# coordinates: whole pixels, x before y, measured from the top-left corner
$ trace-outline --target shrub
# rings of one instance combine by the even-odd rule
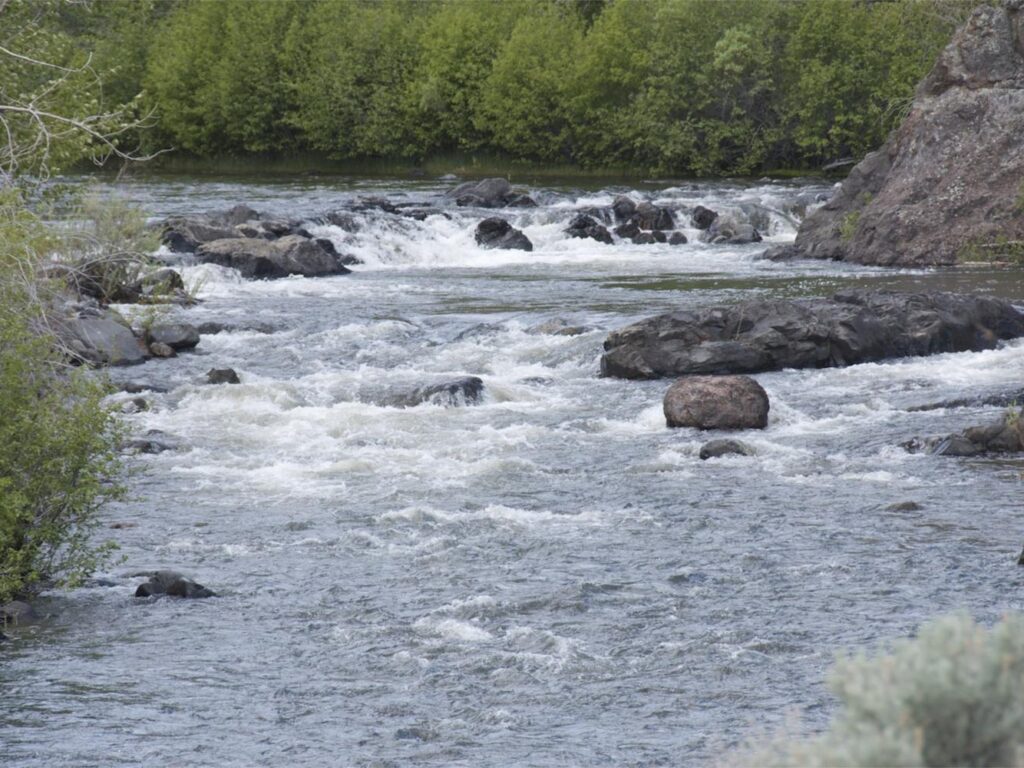
[[[119,433],[112,413],[101,405],[104,388],[88,371],[71,369],[64,361],[48,328],[53,288],[37,274],[45,249],[56,242],[44,227],[12,194],[0,200],[0,240],[5,244],[0,255],[0,535],[0,602],[33,594],[49,586],[75,586],[110,554],[112,545],[90,543],[101,504],[124,493],[117,479],[120,469],[116,453]]]
[[[917,639],[898,641],[889,655],[870,658],[863,654],[838,661],[830,677],[831,688],[840,700],[840,709],[825,735],[808,741],[781,742],[744,753],[737,764],[771,766],[1024,766],[1024,616],[1010,615],[990,630],[975,624],[969,616],[960,614],[936,620],[922,628]]]

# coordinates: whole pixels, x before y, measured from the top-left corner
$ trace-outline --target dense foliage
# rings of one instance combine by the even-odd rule
[[[975,624],[966,614],[942,618],[923,627],[916,639],[898,642],[890,655],[870,658],[863,654],[839,661],[831,676],[831,687],[841,703],[840,709],[829,730],[816,740],[779,743],[738,756],[738,765],[772,766],[1024,766],[1024,616],[1010,615],[990,630]]]
[[[974,0],[446,0],[318,0],[309,2],[225,0],[113,0],[76,9],[74,35],[96,41],[98,64],[115,71],[119,99],[144,91],[143,102],[157,111],[159,126],[149,137],[154,146],[170,145],[203,158],[316,151],[337,158],[396,157],[419,159],[455,151],[478,150],[534,161],[572,163],[591,168],[614,166],[689,174],[750,173],[772,168],[815,168],[840,158],[857,157],[879,145],[899,119],[916,82],[926,71]]]

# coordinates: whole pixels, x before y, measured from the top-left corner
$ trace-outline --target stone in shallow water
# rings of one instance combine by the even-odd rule
[[[223,369],[212,369],[206,373],[206,382],[210,384],[240,384],[240,380],[237,373],[232,368],[225,368]]]
[[[161,570],[142,575],[149,575],[148,580],[139,586],[135,593],[135,597],[148,597],[164,595],[194,599],[206,598],[217,596],[213,591],[175,571]]]
[[[744,376],[689,376],[675,382],[665,394],[663,406],[668,427],[690,427],[703,430],[716,429],[762,429],[766,427],[770,405],[766,392],[754,379]]]

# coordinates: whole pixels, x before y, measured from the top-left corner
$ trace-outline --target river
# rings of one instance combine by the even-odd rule
[[[796,711],[810,729],[822,727],[835,707],[823,678],[836,653],[911,634],[926,619],[961,608],[987,623],[1022,604],[1022,461],[911,456],[898,446],[911,437],[956,431],[997,413],[991,406],[908,410],[947,399],[1019,389],[1024,381],[1024,342],[992,350],[824,370],[781,371],[757,376],[772,400],[768,429],[740,435],[758,455],[699,461],[704,434],[666,428],[660,406],[668,381],[634,382],[598,378],[602,342],[609,331],[656,312],[764,296],[823,296],[846,286],[976,290],[1024,301],[1021,274],[994,270],[890,271],[831,263],[757,261],[767,244],[791,241],[806,204],[829,192],[821,182],[666,182],[578,187],[567,181],[531,187],[540,207],[505,211],[535,244],[534,252],[480,250],[471,235],[483,212],[454,208],[421,222],[377,213],[361,214],[359,232],[309,225],[364,261],[349,276],[257,282],[209,265],[183,269],[203,303],[171,316],[263,327],[205,336],[194,353],[111,372],[115,381],[146,381],[168,391],[147,394],[151,410],[126,416],[133,431],[162,430],[180,441],[182,449],[134,459],[133,498],[103,511],[103,524],[125,558],[89,587],[45,597],[38,606],[47,617],[0,650],[0,741],[5,764],[16,766],[635,766],[707,764],[758,729],[775,728]],[[116,189],[155,217],[247,204],[282,215],[312,218],[362,194],[436,203],[452,181],[330,178],[223,179],[129,178]],[[766,244],[740,246],[691,244],[635,246],[569,239],[561,232],[577,208],[608,205],[619,191],[685,210],[699,203],[718,210],[756,210],[768,223]],[[480,405],[393,407],[393,393],[466,374],[482,377],[486,393]],[[210,600],[133,599],[137,571],[162,567],[180,570],[220,594]],[[202,386],[198,380],[211,367],[237,369],[240,386]],[[537,332],[534,326],[556,319],[586,330],[573,336]]]

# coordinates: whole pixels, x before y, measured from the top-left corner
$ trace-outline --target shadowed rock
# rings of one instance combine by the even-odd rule
[[[207,383],[216,385],[223,384],[240,384],[240,380],[236,372],[230,368],[212,369],[207,372],[205,379]]]
[[[718,306],[655,316],[608,335],[600,369],[605,376],[644,379],[692,374],[732,374],[792,368],[815,368],[843,366],[898,357],[990,349],[1000,340],[1024,336],[1024,316],[1009,303],[992,297],[942,293],[906,294],[885,292],[847,291],[826,299],[786,300],[757,299],[730,306]]]
[[[689,427],[703,430],[718,429],[762,429],[766,427],[770,405],[766,392],[754,379],[744,376],[687,376],[675,382],[665,394],[663,407],[668,427]]]
[[[588,215],[584,214],[578,214],[571,221],[565,231],[570,237],[583,239],[590,238],[606,244],[613,244],[612,238],[606,227],[598,223],[595,219]]]
[[[142,575],[148,575],[148,580],[139,586],[135,593],[135,597],[140,598],[164,595],[176,597],[195,599],[215,597],[215,593],[206,587],[185,577],[179,573],[167,570],[161,570]]]
[[[490,249],[513,249],[527,251],[533,251],[533,245],[523,232],[513,227],[506,220],[496,217],[483,220],[478,224],[475,234],[475,240],[479,246]]]

